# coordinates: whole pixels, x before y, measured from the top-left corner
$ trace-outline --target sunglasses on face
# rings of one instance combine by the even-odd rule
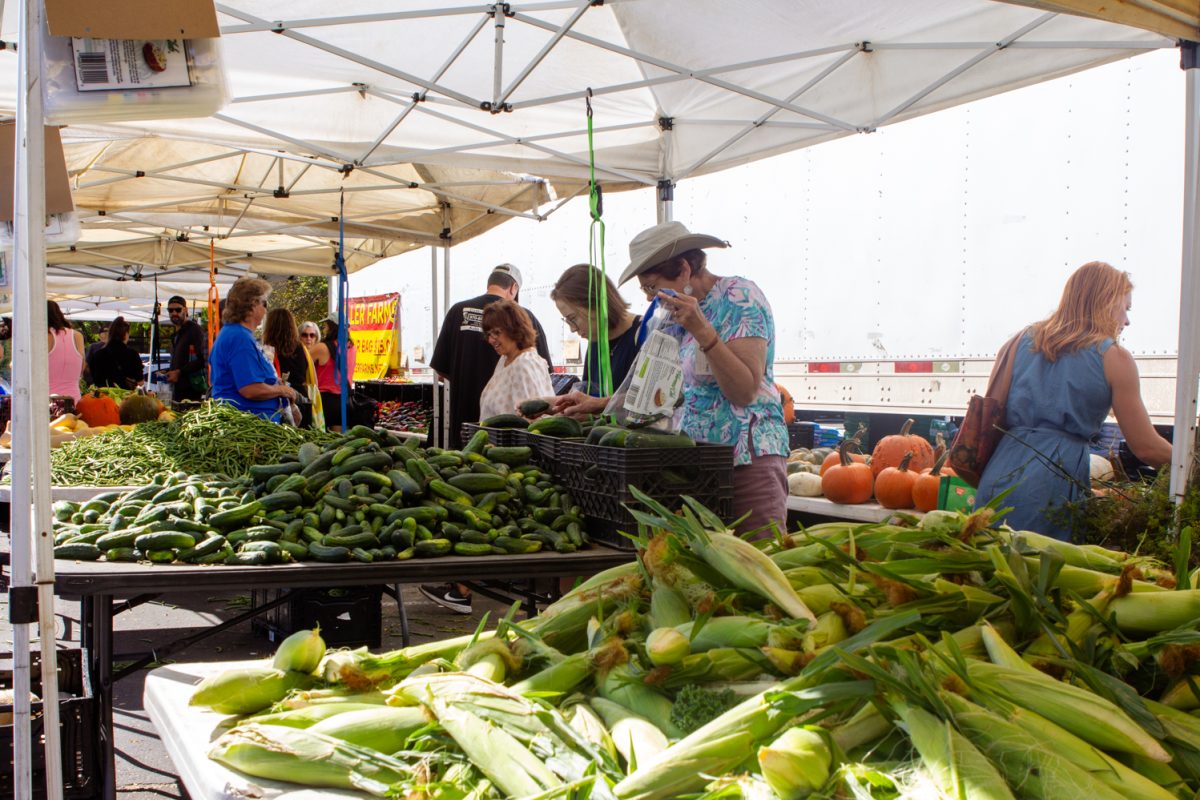
[[[317,338],[317,334],[312,332],[305,333],[301,333],[299,338],[310,338],[314,339]]]
[[[168,307],[168,314],[175,314],[182,313],[186,310],[181,307]]]

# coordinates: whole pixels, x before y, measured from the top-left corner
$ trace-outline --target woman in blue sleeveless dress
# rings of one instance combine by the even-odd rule
[[[1096,437],[1111,408],[1134,455],[1155,468],[1171,461],[1171,445],[1154,430],[1141,398],[1137,369],[1132,355],[1115,341],[1128,322],[1132,284],[1127,274],[1103,262],[1092,262],[1079,268],[1068,280],[1055,314],[1023,331],[1013,363],[1013,375],[1006,408],[1006,432],[982,474],[975,503],[980,507],[1005,490],[1016,487],[1001,504],[1012,507],[1004,522],[1016,530],[1031,530],[1065,540],[1071,537],[1069,522],[1059,507],[1090,492],[1090,441]]]

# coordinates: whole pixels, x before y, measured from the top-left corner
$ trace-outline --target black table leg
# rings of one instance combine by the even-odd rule
[[[98,718],[100,752],[99,756],[101,777],[100,781],[101,797],[105,800],[116,800],[115,750],[113,716],[113,685],[112,672],[113,634],[113,595],[97,595],[84,598],[83,633],[81,637],[89,655],[93,691],[98,703]]]

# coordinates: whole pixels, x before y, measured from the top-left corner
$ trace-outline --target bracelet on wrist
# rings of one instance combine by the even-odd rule
[[[719,344],[721,341],[719,335],[714,335],[713,339],[706,345],[701,346],[700,351],[706,354]]]

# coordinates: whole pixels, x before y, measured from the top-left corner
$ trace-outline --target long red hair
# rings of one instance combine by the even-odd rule
[[[1049,361],[1055,361],[1059,355],[1073,352],[1097,344],[1107,338],[1117,339],[1123,327],[1120,322],[1128,294],[1133,290],[1133,284],[1128,274],[1103,262],[1095,261],[1083,265],[1072,274],[1065,285],[1058,308],[1050,317],[1033,325],[1033,349]]]

